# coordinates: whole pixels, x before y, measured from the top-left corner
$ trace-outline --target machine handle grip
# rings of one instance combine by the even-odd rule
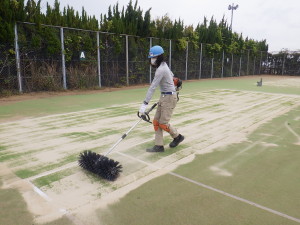
[[[150,117],[149,114],[157,105],[157,103],[155,103],[149,110],[145,112],[145,114],[140,115],[139,111],[137,114],[138,117],[149,123],[153,123],[150,121]]]

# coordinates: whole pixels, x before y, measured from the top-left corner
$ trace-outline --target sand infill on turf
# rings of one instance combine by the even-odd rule
[[[142,184],[173,169],[178,165],[184,164],[192,160],[195,154],[205,154],[232,143],[237,143],[247,139],[247,135],[262,124],[287,112],[299,104],[299,98],[292,96],[285,96],[248,92],[224,90],[215,90],[183,96],[177,107],[172,122],[186,137],[183,148],[167,155],[155,158],[144,151],[145,135],[147,136],[146,144],[153,145],[152,127],[144,124],[137,126],[134,135],[129,135],[110,157],[120,160],[124,167],[124,172],[118,180],[113,183],[100,181],[79,169],[77,164],[72,165],[72,161],[57,165],[58,170],[52,173],[66,170],[66,165],[70,166],[73,172],[46,186],[41,186],[41,190],[46,194],[55,206],[55,212],[44,210],[38,211],[33,206],[28,207],[36,217],[36,222],[44,222],[53,220],[63,213],[62,209],[87,224],[97,224],[98,219],[96,215],[90,216],[97,207],[103,207],[116,201],[130,191],[138,187]],[[28,168],[39,167],[56,162],[69,155],[76,154],[85,149],[95,149],[95,151],[104,152],[136,121],[135,117],[128,116],[100,116],[95,120],[95,110],[87,111],[68,114],[67,121],[64,115],[23,120],[4,124],[6,132],[1,132],[0,136],[7,146],[6,152],[24,154],[21,159],[17,157],[9,162],[9,170],[16,171],[22,168]],[[13,180],[10,185],[15,184],[20,191],[29,188],[27,181],[23,183],[18,180]],[[35,191],[28,194],[23,194],[28,205],[34,204],[28,199],[33,198],[31,194],[38,195]],[[100,133],[106,127],[112,127],[115,132]],[[284,102],[288,100],[296,104],[287,107]],[[85,121],[81,123],[77,119],[85,116]],[[104,115],[105,109],[101,109],[96,112]],[[96,134],[95,140],[91,136],[87,134]],[[133,104],[128,106],[134,108],[138,105]],[[48,201],[38,196],[41,201]],[[134,144],[137,150],[132,149]],[[38,173],[43,174],[45,170]],[[37,177],[32,179],[33,183]],[[7,180],[6,185],[11,181]]]

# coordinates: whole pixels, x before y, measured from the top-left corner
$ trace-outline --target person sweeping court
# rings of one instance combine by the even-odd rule
[[[173,139],[173,141],[168,145],[172,148],[176,147],[178,144],[184,140],[184,136],[178,133],[177,129],[170,125],[169,122],[177,103],[177,95],[176,88],[174,84],[173,79],[174,75],[164,60],[164,49],[160,46],[157,45],[150,48],[148,57],[150,61],[152,67],[156,68],[155,75],[153,80],[148,90],[144,101],[142,105],[140,106],[139,113],[144,114],[146,110],[147,106],[151,99],[158,85],[161,93],[157,109],[153,120],[153,124],[155,132],[155,145],[151,148],[145,150],[148,152],[164,152],[163,130],[164,131],[168,132]]]

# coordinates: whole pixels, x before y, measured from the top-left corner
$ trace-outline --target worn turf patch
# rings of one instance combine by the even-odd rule
[[[60,162],[51,164],[45,165],[36,166],[32,168],[28,168],[15,171],[15,174],[22,179],[31,177],[42,173],[62,166],[71,162],[77,161],[78,157],[78,154],[73,154],[71,155],[66,157],[61,160]]]
[[[8,148],[6,146],[0,145],[0,151],[6,150]]]
[[[41,150],[41,149],[37,150],[29,151],[23,153],[19,153],[3,152],[1,153],[0,151],[0,162],[4,162],[10,160],[14,160],[19,159],[23,157],[34,153]]]
[[[80,141],[78,142],[87,141],[96,140],[107,136],[115,134],[115,131],[110,129],[103,129],[102,131],[98,132],[76,132],[66,133],[61,136],[66,137],[68,137],[74,139],[74,141]]]
[[[64,178],[64,177],[71,176],[69,175],[74,174],[74,168],[70,168],[52,174],[35,179],[33,182],[37,187],[41,187],[46,186],[51,187],[51,185],[52,183],[60,180]]]

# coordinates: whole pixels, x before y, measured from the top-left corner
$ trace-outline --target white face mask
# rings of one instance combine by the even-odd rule
[[[158,58],[155,57],[153,58],[151,58],[151,65],[155,66],[156,64],[156,59]]]

